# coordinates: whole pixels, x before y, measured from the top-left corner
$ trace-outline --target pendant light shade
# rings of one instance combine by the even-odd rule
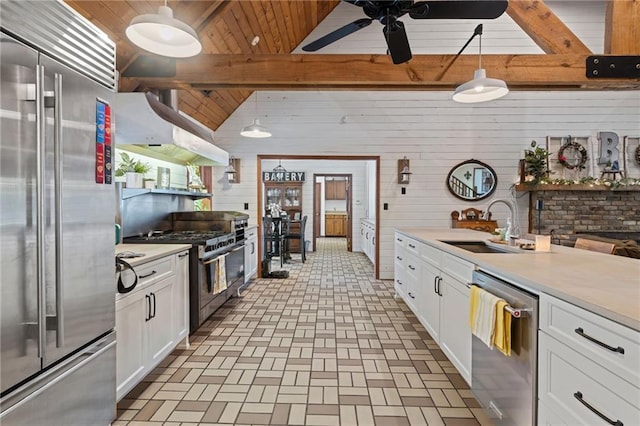
[[[506,95],[509,91],[505,82],[498,79],[487,78],[485,69],[476,69],[473,80],[467,82],[457,87],[453,96],[454,101],[462,103],[473,103],[489,101],[500,98]]]
[[[139,47],[145,50],[158,55],[177,58],[183,58],[195,56],[202,50],[202,46],[195,31],[190,26],[179,20],[174,18],[172,9],[166,5],[166,0],[165,1],[165,6],[160,6],[157,14],[146,14],[137,16],[132,19],[125,32],[129,40]]]
[[[458,54],[459,55],[473,38],[479,34],[479,67],[475,70],[473,80],[467,82],[457,87],[452,98],[454,101],[462,103],[476,103],[489,101],[503,97],[509,92],[507,85],[504,81],[497,79],[487,78],[485,69],[482,68],[482,35],[483,27],[481,23],[476,28],[472,37]]]
[[[256,91],[255,104],[255,117],[252,124],[249,125],[242,128],[240,135],[245,137],[254,138],[267,138],[272,136],[271,132],[264,126],[260,125],[259,120],[257,117],[257,109],[258,95]]]

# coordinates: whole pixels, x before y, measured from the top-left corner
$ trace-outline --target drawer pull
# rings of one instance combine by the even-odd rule
[[[400,261],[404,260],[403,259],[402,257],[398,256],[395,257]]]
[[[398,243],[399,242],[403,242],[403,239],[399,238],[397,238]]]
[[[188,251],[187,253],[180,254],[179,253],[178,258],[183,258],[189,255]]]
[[[410,243],[409,242],[408,246],[413,249],[417,248],[416,247],[416,246]]]
[[[415,299],[415,295],[414,297],[411,292],[408,292],[408,295],[413,299]]]
[[[576,333],[590,341],[613,352],[617,352],[621,354],[624,354],[625,352],[624,348],[620,347],[621,346],[615,347],[613,347],[606,344],[586,334],[583,329],[579,327],[575,329],[575,333]]]
[[[414,271],[417,269],[411,265],[408,265],[408,268]]]
[[[396,280],[396,281],[399,285],[403,285],[403,284],[400,280]]]
[[[609,424],[615,426],[623,426],[623,422],[619,420],[614,421],[610,419],[595,408],[583,399],[583,395],[580,391],[576,391],[573,395],[576,399],[591,411]]]
[[[142,279],[150,277],[156,274],[157,272],[158,271],[154,270],[148,274],[144,275],[140,275],[139,278]]]

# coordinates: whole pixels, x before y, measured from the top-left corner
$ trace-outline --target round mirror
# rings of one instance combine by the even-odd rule
[[[446,183],[449,190],[455,197],[467,201],[474,201],[481,200],[491,195],[495,190],[497,183],[497,175],[491,167],[480,161],[472,159],[458,164],[452,168],[447,177]]]

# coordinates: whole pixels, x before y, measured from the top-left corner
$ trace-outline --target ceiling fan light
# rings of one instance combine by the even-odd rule
[[[256,118],[251,125],[246,126],[242,128],[241,133],[240,131],[241,136],[253,138],[267,138],[273,136],[266,127],[260,125],[258,119]]]
[[[504,81],[497,79],[487,78],[485,69],[477,69],[474,74],[474,79],[463,84],[457,87],[455,91],[452,99],[457,102],[464,103],[476,103],[490,101],[503,97],[509,93],[509,89]]]
[[[157,14],[145,14],[134,17],[126,29],[125,34],[130,41],[139,47],[152,53],[163,56],[179,58],[185,58],[195,56],[201,52],[202,46],[195,31],[188,25],[177,19],[173,18],[173,14],[172,9],[167,6],[160,6]]]

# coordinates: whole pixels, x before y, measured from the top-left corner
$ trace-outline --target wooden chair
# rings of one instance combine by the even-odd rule
[[[575,248],[593,251],[609,254],[613,254],[615,249],[615,244],[611,243],[604,242],[591,240],[584,238],[577,238],[574,247]]]

